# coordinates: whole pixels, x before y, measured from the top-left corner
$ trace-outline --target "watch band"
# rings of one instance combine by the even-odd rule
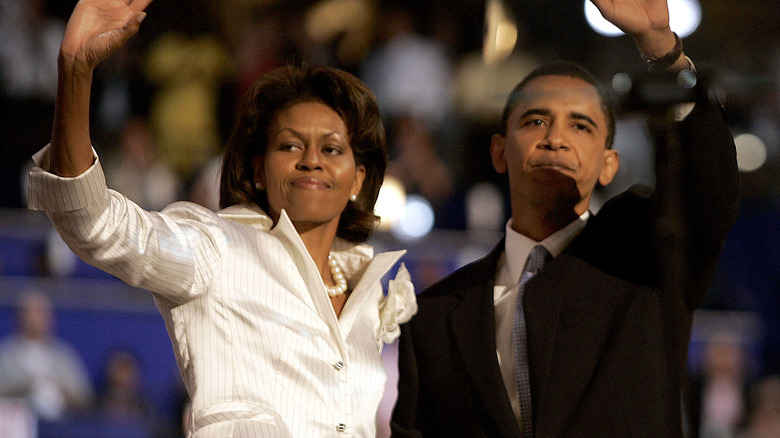
[[[675,44],[671,51],[659,58],[655,59],[646,59],[645,61],[650,71],[660,71],[670,67],[679,59],[681,54],[682,54],[683,48],[682,42],[679,36],[675,33],[673,33],[675,40]]]

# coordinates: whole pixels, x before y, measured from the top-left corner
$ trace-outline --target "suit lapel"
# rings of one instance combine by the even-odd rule
[[[540,288],[544,275],[552,269],[551,265],[556,261],[552,261],[538,274],[525,285],[523,299],[526,321],[528,353],[531,387],[533,423],[537,434],[545,429],[544,423],[548,417],[546,409],[558,409],[553,406],[547,406],[549,398],[546,394],[558,329],[559,316],[562,302],[560,294],[553,290]],[[539,436],[547,436],[546,433]]]
[[[519,436],[519,431],[503,382],[496,355],[495,334],[495,321],[493,299],[493,286],[496,266],[503,249],[503,240],[488,256],[474,264],[471,268],[475,280],[473,284],[460,290],[461,300],[453,309],[449,317],[450,327],[461,355],[464,366],[487,411],[504,436],[511,437]]]
[[[600,359],[614,314],[622,299],[622,289],[614,285],[615,280],[577,257],[564,252],[526,285],[524,299],[528,332],[529,360],[534,411],[535,431],[540,436],[558,436],[564,431],[586,390]]]

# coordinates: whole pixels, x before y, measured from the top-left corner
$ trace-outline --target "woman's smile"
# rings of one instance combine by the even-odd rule
[[[291,184],[294,188],[298,189],[313,190],[321,190],[330,189],[331,185],[319,178],[313,177],[300,177],[293,180]]]
[[[341,116],[330,107],[320,102],[301,102],[281,111],[269,128],[269,144],[264,156],[255,163],[256,178],[265,186],[272,218],[277,219],[281,210],[285,210],[293,222],[304,222],[316,224],[330,223],[337,226],[341,214],[352,196],[360,192],[365,169],[356,164],[349,141],[349,133]]]

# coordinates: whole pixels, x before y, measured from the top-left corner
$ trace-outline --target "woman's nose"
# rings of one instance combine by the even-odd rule
[[[306,148],[301,156],[299,161],[297,165],[299,169],[312,170],[321,168],[320,155],[319,151],[315,148]]]

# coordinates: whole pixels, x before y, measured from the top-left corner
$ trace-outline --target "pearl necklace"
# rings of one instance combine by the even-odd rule
[[[325,286],[327,294],[331,297],[335,297],[344,294],[348,289],[347,282],[343,274],[341,268],[337,264],[336,260],[329,253],[328,257],[328,261],[332,278],[336,285],[332,286]]]

